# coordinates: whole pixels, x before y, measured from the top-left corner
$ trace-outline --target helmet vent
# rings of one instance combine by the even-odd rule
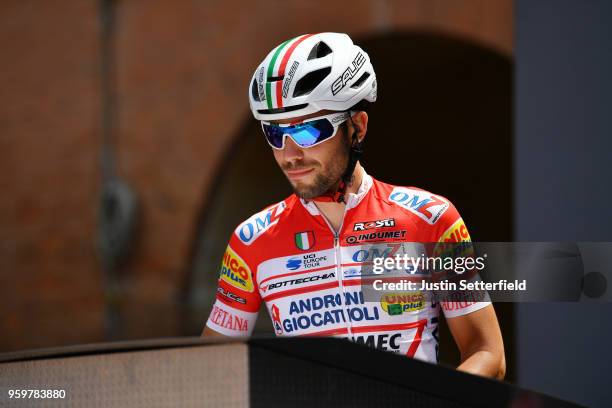
[[[289,106],[281,108],[271,109],[261,109],[257,111],[258,113],[263,114],[276,114],[289,112],[299,110],[307,107],[309,105],[307,104],[299,104],[297,105]]]
[[[255,78],[252,83],[251,89],[252,97],[255,101],[260,102],[257,86],[257,84]]]
[[[369,78],[370,74],[367,72],[365,72],[351,87],[352,89],[356,89],[358,88]]]
[[[310,60],[324,57],[325,56],[332,53],[332,51],[329,46],[325,43],[321,41],[314,46],[310,52],[308,57],[307,60]]]
[[[327,67],[310,72],[303,77],[297,82],[293,93],[293,97],[301,96],[309,94],[315,88],[329,75],[331,71],[331,67]]]

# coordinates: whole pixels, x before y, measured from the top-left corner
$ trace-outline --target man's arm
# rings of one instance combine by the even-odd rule
[[[228,337],[230,336],[226,336],[214,330],[207,326],[205,326],[202,332],[201,337]]]
[[[202,335],[201,333],[200,337],[225,337],[229,338],[229,336],[227,336],[224,334],[219,333],[218,331],[214,331],[214,330],[207,326],[204,326],[204,330],[202,330]]]
[[[248,249],[239,240],[233,233],[230,242],[222,259],[215,299],[211,312],[202,333],[203,337],[217,337],[221,336],[230,337],[249,337],[254,327],[262,300],[255,284],[255,280],[252,272]]]
[[[494,377],[501,380],[505,375],[506,365],[503,341],[497,318],[493,307],[490,305],[471,313],[447,319],[448,325],[461,353],[461,364],[456,368],[462,371],[481,376]]]

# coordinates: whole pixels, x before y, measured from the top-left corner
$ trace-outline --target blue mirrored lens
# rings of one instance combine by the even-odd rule
[[[334,126],[326,119],[323,119],[287,127],[283,127],[271,124],[269,125],[263,124],[264,133],[269,143],[273,146],[279,149],[283,147],[283,139],[284,135],[288,135],[301,147],[309,147],[327,139],[334,134]]]
[[[289,133],[292,138],[298,145],[302,147],[306,147],[311,146],[317,142],[321,133],[316,127],[307,124],[305,125],[301,125],[296,127]]]

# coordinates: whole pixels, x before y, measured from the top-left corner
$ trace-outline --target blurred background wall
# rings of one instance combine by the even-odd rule
[[[254,68],[272,47],[284,40],[305,32],[346,31],[371,55],[379,80],[379,100],[372,110],[364,164],[369,173],[384,181],[429,189],[450,198],[461,211],[475,240],[512,240],[512,110],[513,4],[512,0],[281,1],[237,2],[138,0],[94,1],[71,0],[7,1],[0,3],[0,47],[3,51],[0,81],[0,152],[2,197],[0,204],[0,351],[120,339],[198,334],[206,320],[214,292],[219,262],[231,231],[242,219],[289,194],[288,185],[276,167],[248,108],[247,87]],[[109,143],[117,173],[138,197],[136,234],[128,258],[112,271],[118,288],[110,291],[98,246],[103,147]],[[501,304],[499,312],[509,354],[509,378],[513,379],[513,308]],[[445,332],[442,357],[445,362],[456,363],[449,332]],[[261,314],[257,331],[266,333],[268,316]],[[105,127],[109,105],[114,113],[111,125]]]
[[[612,46],[612,2],[596,0],[577,2],[567,0],[517,0],[516,5],[516,87],[515,184],[516,195],[515,238],[522,241],[611,241],[612,221],[608,203],[612,202],[612,139],[610,115],[612,111]],[[612,364],[612,304],[587,302],[516,304],[517,339],[516,344],[517,381],[522,386],[535,389],[592,407],[612,407],[612,394],[609,371]],[[585,273],[596,271],[607,276],[609,294],[612,275],[609,262],[600,261],[591,264]]]

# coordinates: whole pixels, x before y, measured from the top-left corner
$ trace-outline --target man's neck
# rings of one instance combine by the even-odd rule
[[[330,202],[322,202],[314,201],[314,203],[322,214],[329,222],[334,230],[338,233],[343,221],[346,203]],[[360,164],[357,162],[350,184],[347,186],[345,194],[345,200],[348,200],[348,195],[357,193],[363,181],[364,171]]]
[[[350,182],[346,189],[346,193],[347,195],[351,193],[353,194],[357,193],[362,183],[363,179],[364,171],[360,164],[361,163],[357,163]]]

